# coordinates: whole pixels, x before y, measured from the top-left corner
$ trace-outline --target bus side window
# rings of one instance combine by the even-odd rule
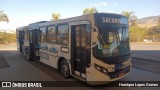
[[[68,29],[68,25],[64,24],[66,25],[62,24],[64,25],[58,25],[57,38],[57,44],[67,46],[69,42],[69,34],[68,31],[69,33]]]
[[[39,29],[39,38],[38,39],[40,43],[41,41],[42,31]]]
[[[40,41],[41,43],[45,43],[46,41],[46,27],[41,27],[40,30],[40,34],[41,38],[40,36]]]
[[[16,34],[17,39],[19,39],[19,31],[17,29]]]
[[[56,40],[56,35],[55,26],[49,26],[48,28],[48,32],[47,37],[48,43],[50,43],[55,44]]]
[[[32,37],[33,39],[32,35],[32,31],[30,29],[29,33],[30,39],[30,43],[32,43]]]
[[[88,23],[86,26],[86,55],[90,55],[88,57],[85,58],[87,58],[86,61],[86,66],[89,67],[91,62],[90,56],[91,55],[90,51],[91,53],[91,27]]]
[[[25,31],[24,35],[25,39],[23,40],[28,40],[28,29],[24,29],[24,33]]]

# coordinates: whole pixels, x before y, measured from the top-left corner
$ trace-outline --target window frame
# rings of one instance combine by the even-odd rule
[[[43,26],[39,28],[39,35],[40,33],[39,37],[40,35],[40,40],[38,40],[42,43],[46,43],[47,41],[47,35],[48,31],[47,33],[47,27],[45,26]],[[42,34],[41,30],[42,32],[41,28],[45,28],[45,40],[46,41],[42,42]]]
[[[47,31],[47,43],[52,44],[56,44],[57,40],[57,31],[56,27],[57,29],[56,25],[49,25],[49,27],[48,25],[46,29]],[[49,42],[48,36],[51,35],[52,35],[54,34],[49,34],[49,29],[48,28],[50,27],[54,27],[55,28],[54,32],[55,30],[55,36],[54,36],[55,38],[55,42]]]
[[[56,43],[57,45],[68,46],[69,44],[69,24],[67,23],[61,23],[63,24],[58,24],[56,30]],[[57,40],[58,42],[58,38],[57,38],[59,34],[58,31],[59,31],[58,28],[60,26],[64,26],[62,25],[67,25],[68,34],[67,38],[68,37],[67,39],[68,41],[67,45],[61,44],[63,43],[58,43]]]
[[[24,40],[29,40],[29,29],[24,29]]]

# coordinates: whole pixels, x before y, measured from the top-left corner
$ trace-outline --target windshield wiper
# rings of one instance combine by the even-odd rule
[[[98,35],[99,35],[101,40],[103,44],[104,47],[105,44],[104,39],[103,39],[101,34],[98,29]]]

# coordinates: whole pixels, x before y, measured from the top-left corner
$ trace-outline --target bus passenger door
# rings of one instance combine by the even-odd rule
[[[86,24],[82,24],[80,25],[72,25],[71,28],[71,49],[72,65],[72,71],[73,71],[72,73],[76,75],[81,77],[86,78],[86,69],[88,62],[89,60],[90,62],[90,48],[88,47],[88,43],[90,47],[90,41],[87,40],[90,39],[90,35],[88,35],[87,30],[87,26]]]
[[[29,54],[31,59],[33,59],[34,53],[34,44],[33,37],[34,39],[34,34],[33,30],[29,30]]]

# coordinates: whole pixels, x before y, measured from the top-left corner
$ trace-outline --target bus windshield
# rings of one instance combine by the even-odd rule
[[[128,27],[129,26],[121,25],[117,26],[119,25],[114,26],[116,25],[111,25],[113,26],[109,26],[101,28],[99,26],[98,30],[99,28],[99,35],[98,44],[94,49],[95,55],[98,57],[102,57],[117,56],[123,55],[129,53],[130,53],[129,42]]]

